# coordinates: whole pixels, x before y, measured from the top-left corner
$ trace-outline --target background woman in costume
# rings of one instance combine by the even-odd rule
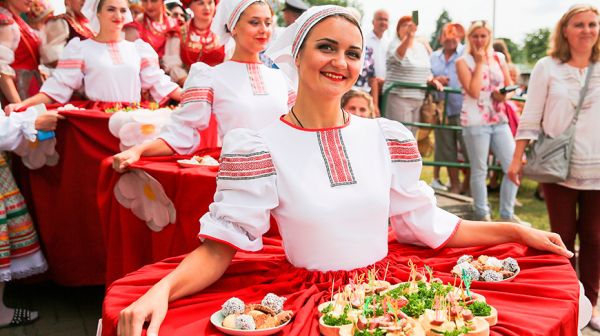
[[[51,18],[46,24],[45,33],[42,37],[43,41],[40,51],[42,64],[52,69],[56,67],[59,59],[63,52],[65,47],[70,40],[76,37],[82,40],[93,38],[95,33],[90,26],[89,21],[81,11],[85,0],[65,0],[65,13]]]
[[[386,74],[384,85],[384,91],[395,82],[400,82],[422,84],[428,83],[435,86],[438,90],[442,90],[443,86],[436,80],[433,77],[431,72],[430,51],[427,46],[415,37],[417,26],[412,20],[411,16],[403,16],[398,22],[396,29],[396,39],[391,43],[387,53]],[[390,91],[385,108],[385,116],[390,119],[402,122],[419,122],[420,110],[426,91],[418,89],[395,88]],[[409,129],[416,134],[417,128],[409,125]]]
[[[527,100],[516,136],[517,142],[512,162],[507,176],[518,185],[521,181],[522,159],[526,147],[531,140],[536,140],[541,130],[550,136],[561,135],[570,124],[590,64],[595,64],[575,128],[569,174],[565,182],[557,183],[542,183],[552,231],[560,234],[567,247],[573,249],[578,235],[580,247],[578,258],[572,260],[574,269],[578,264],[579,275],[587,296],[595,308],[589,326],[600,332],[600,311],[597,305],[600,280],[600,264],[597,259],[600,254],[600,152],[600,135],[598,128],[600,121],[600,67],[597,62],[600,58],[599,22],[600,18],[598,9],[592,6],[576,5],[568,10],[558,22],[552,36],[549,55],[537,62],[531,75]]]
[[[244,281],[245,289],[252,291],[294,291],[307,302],[318,303],[323,292],[314,284],[329,275],[347,280],[355,269],[362,269],[372,264],[382,269],[391,260],[390,273],[397,272],[398,243],[388,243],[388,222],[390,218],[398,240],[405,243],[421,244],[434,248],[444,246],[457,247],[518,241],[536,248],[570,256],[557,235],[508,223],[488,223],[465,221],[436,207],[432,190],[419,179],[422,165],[412,133],[399,123],[382,118],[376,119],[357,118],[346,113],[340,108],[341,98],[354,84],[361,69],[362,35],[358,22],[344,7],[319,5],[308,10],[283,32],[266,53],[282,68],[299,72],[298,98],[291,112],[259,131],[240,129],[231,131],[225,138],[215,201],[201,220],[200,238],[205,242],[184,259],[173,271],[120,313],[118,335],[140,335],[144,321],[150,321],[147,335],[157,335],[170,302],[202,290],[218,280],[227,269],[236,250],[256,251],[262,248],[261,235],[268,230],[270,214],[274,216],[281,230],[287,259],[269,259],[268,271],[255,269],[257,264],[244,265],[245,260],[236,260],[238,273],[226,282],[235,286]],[[213,306],[216,311],[229,293],[222,285],[205,296],[197,294],[199,304]],[[306,334],[303,323],[296,321],[290,334]],[[395,154],[393,147],[405,142],[408,156]],[[339,158],[336,165],[332,165],[322,151]],[[143,293],[147,287],[128,287],[130,293]],[[302,315],[312,319],[314,312],[303,311]],[[115,321],[110,320],[106,330],[113,330]],[[120,285],[114,282],[106,297]],[[253,169],[260,162],[262,170]],[[363,207],[367,199],[372,206]],[[326,212],[321,206],[325,201],[327,205]]]
[[[166,12],[166,8],[163,0],[140,0],[143,10],[143,15],[134,21],[127,24],[123,30],[125,33],[125,39],[132,42],[141,39],[151,45],[161,60],[165,52],[165,47],[167,40],[177,37],[179,25],[177,20],[168,16]]]
[[[37,93],[41,84],[41,80],[38,68],[40,60],[40,55],[39,51],[41,43],[40,36],[19,16],[30,11],[32,1],[14,0],[0,0],[0,87],[3,103],[16,103]]]
[[[170,124],[166,125],[159,139],[132,148],[114,156],[113,167],[120,171],[139,160],[140,156],[151,156],[194,153],[201,143],[199,131],[208,127],[213,112],[215,114],[220,139],[231,130],[237,128],[259,129],[274,121],[287,111],[289,105],[295,101],[295,92],[281,71],[267,67],[260,62],[259,53],[264,50],[271,36],[272,15],[270,6],[263,0],[221,0],[218,5],[217,12],[211,28],[223,43],[227,43],[232,37],[235,42],[235,49],[231,59],[212,68],[200,62],[194,64],[185,83],[181,108],[173,112]]]
[[[177,0],[169,0],[165,2],[165,5],[167,10],[167,14],[172,18],[173,18],[178,21],[179,26],[183,26],[188,20],[188,14],[187,14],[183,5],[181,1]]]
[[[159,68],[157,55],[147,43],[140,40],[133,42],[122,40],[121,33],[124,23],[131,19],[126,0],[87,0],[84,9],[93,25],[99,25],[99,33],[95,38],[82,41],[78,38],[71,40],[65,49],[53,74],[43,85],[39,93],[21,103],[6,105],[5,112],[10,112],[43,103],[50,103],[56,101],[63,104],[69,101],[74,90],[84,87],[87,98],[96,102],[119,103],[140,103],[142,89],[149,90],[156,102],[165,102],[169,97],[179,101],[182,90]]]
[[[220,42],[216,34],[210,30],[211,25],[215,12],[216,5],[214,0],[193,0],[191,1],[186,1],[186,5],[191,9],[194,14],[193,18],[188,22],[181,26],[179,37],[167,40],[165,55],[163,58],[163,65],[165,70],[171,77],[174,81],[183,85],[187,77],[190,67],[197,62],[202,62],[212,66],[222,63],[225,57],[225,51],[224,47]]]
[[[512,84],[504,58],[493,52],[491,45],[491,30],[486,21],[479,20],[473,22],[467,31],[467,41],[465,54],[456,61],[457,73],[465,94],[461,114],[461,123],[463,127],[463,137],[471,166],[470,189],[474,202],[475,215],[479,220],[492,221],[488,204],[486,182],[488,166],[488,159],[490,148],[500,162],[504,173],[508,168],[514,149],[515,143],[508,124],[508,120],[504,108],[504,103],[513,93],[503,94],[499,93],[500,88]],[[522,221],[513,213],[518,186],[508,179],[503,179],[500,190],[500,217],[504,220],[524,224],[529,224]]]
[[[9,308],[4,305],[3,298],[6,282],[26,277],[44,272],[47,268],[47,264],[41,250],[34,226],[22,196],[7,165],[3,152],[0,152],[0,289],[0,327],[15,326],[31,323],[38,318],[38,312],[20,308]],[[13,151],[24,141],[35,141],[37,130],[50,131],[55,129],[57,121],[60,117],[55,110],[38,116],[36,110],[28,110],[21,113],[14,113],[7,116],[0,112],[0,151]]]

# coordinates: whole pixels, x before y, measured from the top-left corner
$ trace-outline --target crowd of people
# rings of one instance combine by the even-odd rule
[[[371,31],[362,30],[358,11],[336,6],[309,6],[301,0],[286,0],[282,15],[287,27],[277,27],[276,7],[266,0],[145,0],[132,4],[125,0],[65,0],[66,12],[56,16],[46,0],[0,0],[0,96],[5,115],[0,115],[0,150],[13,151],[21,142],[35,140],[37,132],[54,130],[62,117],[57,111],[37,112],[35,105],[87,100],[98,106],[136,106],[147,101],[178,105],[158,138],[113,155],[113,168],[120,173],[144,156],[193,155],[204,141],[200,135],[214,115],[223,147],[214,204],[200,220],[200,244],[172,273],[152,286],[141,285],[120,315],[114,329],[120,335],[140,335],[144,321],[149,321],[148,335],[157,335],[170,301],[201,291],[222,277],[237,250],[261,251],[262,237],[269,229],[271,215],[276,219],[291,271],[348,271],[393,260],[396,243],[386,242],[389,222],[399,242],[436,248],[487,245],[515,242],[571,258],[579,236],[580,254],[571,261],[579,270],[586,297],[596,306],[600,281],[600,212],[595,206],[600,200],[600,136],[594,130],[600,119],[594,112],[600,86],[600,69],[591,66],[600,58],[599,11],[592,6],[573,6],[557,23],[549,55],[538,62],[533,70],[524,109],[510,101],[517,71],[502,40],[494,42],[490,23],[477,19],[466,28],[455,21],[445,25],[439,35],[440,49],[434,51],[419,34],[414,15],[399,18],[390,43],[385,38],[391,19],[384,9],[374,12]],[[4,282],[44,272],[47,268],[32,221],[5,159],[0,155],[0,327],[28,324],[38,319],[37,312],[3,305]],[[514,214],[526,146],[542,132],[552,135],[563,132],[576,108],[580,111],[573,142],[570,175],[565,182],[543,184],[552,232],[534,229]],[[415,138],[426,98],[436,103],[439,123],[462,127],[462,131],[435,129],[435,161],[470,163],[461,182],[459,169],[448,167],[449,187],[440,182],[440,168],[434,170],[433,187],[456,193],[470,193],[474,201],[474,221],[466,220],[438,208],[431,187],[420,181],[422,161]],[[486,184],[491,157],[498,161],[506,177],[500,179],[500,222],[492,222]],[[590,326],[600,331],[600,311],[595,307]],[[429,85],[431,94],[419,88],[398,86],[398,82]],[[444,88],[461,89],[461,94],[443,94]],[[581,87],[590,91],[578,107]],[[327,211],[313,211],[327,204]]]

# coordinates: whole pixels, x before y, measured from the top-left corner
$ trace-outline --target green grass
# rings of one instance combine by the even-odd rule
[[[537,182],[525,179],[522,183],[519,189],[517,199],[522,203],[522,207],[515,207],[515,212],[521,219],[529,222],[536,228],[544,230],[549,230],[549,223],[546,206],[544,202],[539,200],[534,197],[534,193],[536,189]],[[491,205],[493,219],[498,219],[499,196],[499,192],[488,193],[488,198]],[[424,166],[421,176],[420,178],[430,184],[433,178],[433,167],[429,166]],[[443,183],[448,183],[447,171],[446,168],[441,168],[440,177]]]

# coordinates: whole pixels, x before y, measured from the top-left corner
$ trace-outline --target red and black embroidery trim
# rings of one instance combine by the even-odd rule
[[[334,129],[317,132],[318,141],[325,164],[331,185],[331,187],[334,187],[343,185],[356,184],[357,182],[354,176],[343,140],[341,132],[339,129]]]
[[[265,151],[246,154],[223,154],[221,157],[221,162],[217,178],[225,180],[244,180],[255,179],[269,176],[276,175],[276,171],[272,161],[270,153]]]
[[[406,140],[390,139],[386,139],[392,162],[416,162],[421,161],[421,156],[418,149],[417,144],[415,140]]]

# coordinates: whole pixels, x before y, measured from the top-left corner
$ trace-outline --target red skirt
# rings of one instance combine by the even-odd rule
[[[472,287],[476,292],[485,296],[488,303],[499,311],[498,325],[491,327],[491,335],[509,335],[513,336],[536,335],[577,335],[577,327],[579,287],[576,275],[567,259],[556,255],[544,254],[517,244],[506,244],[494,247],[454,248],[445,248],[438,251],[390,242],[388,256],[375,264],[381,275],[389,264],[386,280],[395,283],[408,280],[409,270],[407,264],[410,259],[420,267],[426,264],[433,268],[435,275],[452,284],[450,272],[458,257],[464,254],[476,256],[484,254],[500,258],[513,257],[517,259],[522,270],[512,282],[490,283],[474,281]],[[283,331],[283,335],[319,335],[316,305],[330,299],[332,284],[337,288],[345,284],[357,273],[366,273],[371,267],[351,271],[319,272],[296,268],[287,262],[283,254],[272,249],[267,253],[254,254],[238,252],[231,265],[221,279],[200,293],[172,302],[160,330],[160,335],[221,335],[210,323],[209,318],[228,299],[235,296],[248,303],[258,302],[269,292],[288,297],[284,308],[294,310],[293,321]],[[174,269],[184,256],[180,256],[147,266],[115,282],[108,288],[103,307],[103,335],[115,335],[119,312],[141,296],[154,284]]]

